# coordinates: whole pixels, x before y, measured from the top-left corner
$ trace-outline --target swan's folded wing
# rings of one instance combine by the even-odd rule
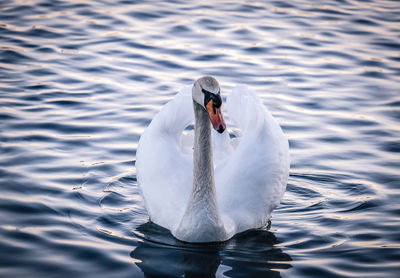
[[[225,162],[219,165],[216,172],[217,198],[222,214],[229,217],[236,226],[236,232],[240,232],[246,229],[260,227],[266,224],[272,211],[280,202],[286,188],[289,166],[288,142],[278,124],[253,91],[245,86],[236,86],[227,100],[227,105],[229,116],[240,129],[242,134],[238,145]]]
[[[186,86],[178,93],[173,100],[166,104],[163,108],[154,118],[142,135],[140,139],[136,156],[137,160],[136,165],[138,182],[149,214],[152,221],[156,223],[172,230],[178,223],[182,216],[189,197],[192,181],[192,158],[182,153],[180,143],[180,139],[183,129],[193,121],[193,109],[191,93],[191,86]]]

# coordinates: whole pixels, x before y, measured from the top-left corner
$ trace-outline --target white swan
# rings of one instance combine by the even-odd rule
[[[252,90],[245,86],[236,86],[227,100],[227,106],[230,118],[241,130],[240,142],[236,144],[230,139],[228,132],[224,132],[225,126],[221,111],[220,84],[212,77],[206,76],[197,80],[193,86],[186,86],[156,115],[141,137],[138,145],[136,166],[138,183],[151,221],[169,229],[177,239],[188,242],[214,242],[227,240],[237,233],[253,228],[258,228],[267,224],[272,211],[280,202],[285,192],[289,169],[289,151],[288,142],[280,127]],[[193,114],[195,123],[193,150],[187,147],[187,138],[181,134],[187,126],[193,122]],[[211,123],[217,132],[211,130]]]

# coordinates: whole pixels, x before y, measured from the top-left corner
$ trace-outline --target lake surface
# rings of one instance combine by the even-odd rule
[[[0,2],[0,277],[360,277],[400,277],[400,5],[398,1],[313,1],[173,1],[161,3],[154,1],[18,1]],[[183,86],[206,74],[214,75],[220,81],[223,97],[227,96],[235,84],[244,83],[255,89],[262,100],[281,125],[290,142],[291,168],[287,191],[281,205],[274,211],[269,227],[244,233],[223,244],[199,245],[184,244],[175,240],[167,230],[150,223],[138,190],[135,168],[136,148],[141,134],[156,113]]]

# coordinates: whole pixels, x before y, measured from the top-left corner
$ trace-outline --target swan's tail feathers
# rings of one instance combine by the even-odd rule
[[[150,126],[150,129],[164,133],[169,134],[180,134],[194,119],[192,99],[192,87],[193,86],[189,85],[182,88],[177,94],[174,99],[167,103],[163,108],[154,118]]]

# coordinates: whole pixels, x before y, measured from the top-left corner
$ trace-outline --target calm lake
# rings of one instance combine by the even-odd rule
[[[5,0],[0,2],[0,277],[364,277],[400,277],[400,3],[396,1],[339,0],[335,1],[124,1]],[[224,100],[235,84],[244,83],[253,88],[280,124],[290,143],[291,167],[287,190],[281,205],[273,212],[270,226],[240,234],[224,244],[193,245],[179,242],[166,230],[150,222],[138,189],[135,166],[137,144],[141,134],[154,116],[184,85],[190,84],[203,75],[212,75],[219,80]]]

